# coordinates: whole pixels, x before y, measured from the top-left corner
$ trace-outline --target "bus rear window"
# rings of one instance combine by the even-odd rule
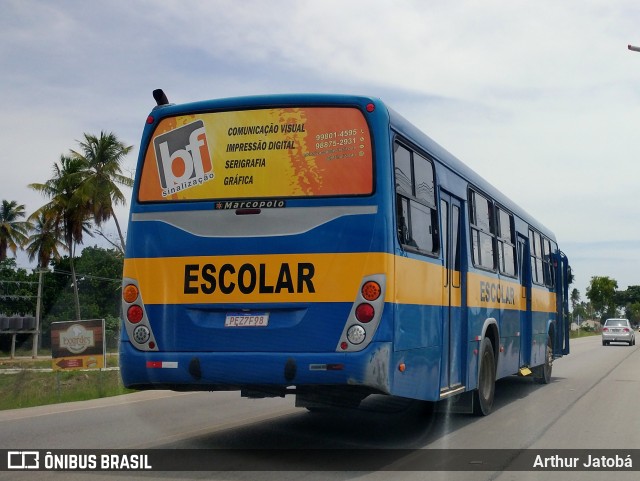
[[[366,195],[373,193],[373,171],[372,150],[369,129],[361,111],[355,108],[341,107],[311,107],[307,108],[284,108],[204,113],[166,118],[159,123],[145,152],[137,200],[144,202],[252,198],[275,198]]]

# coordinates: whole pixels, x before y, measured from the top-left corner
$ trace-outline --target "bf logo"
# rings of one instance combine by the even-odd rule
[[[204,123],[199,120],[158,136],[153,140],[161,185],[165,196],[190,187],[198,185],[214,177],[211,159]]]

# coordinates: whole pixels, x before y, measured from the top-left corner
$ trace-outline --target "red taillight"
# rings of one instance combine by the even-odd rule
[[[370,322],[373,318],[375,314],[375,311],[372,305],[365,303],[361,303],[363,304],[358,305],[355,312],[356,318],[362,323],[366,323]]]
[[[141,321],[143,317],[143,308],[137,305],[131,305],[127,311],[127,319],[132,323],[137,323]]]
[[[149,124],[153,124],[155,121],[154,117],[150,115],[147,118],[147,119],[146,123]]]
[[[624,332],[630,332],[629,328],[624,328]]]
[[[603,332],[608,332],[609,330],[606,326],[604,329],[603,327]]]

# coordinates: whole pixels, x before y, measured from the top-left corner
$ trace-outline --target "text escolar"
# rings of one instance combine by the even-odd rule
[[[315,292],[313,277],[315,273],[315,266],[311,263],[303,263],[292,264],[282,262],[277,269],[277,276],[274,275],[274,268],[262,263],[256,266],[247,262],[237,267],[232,264],[226,263],[218,267],[213,263],[199,264],[186,264],[184,271],[184,294],[213,294],[217,289],[223,294],[231,294],[237,289],[243,294],[250,294],[256,292],[260,294],[266,294]],[[275,283],[269,282],[267,278],[276,279]]]

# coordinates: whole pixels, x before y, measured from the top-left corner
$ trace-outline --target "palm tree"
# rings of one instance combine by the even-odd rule
[[[120,225],[114,212],[114,205],[126,205],[126,199],[119,186],[131,187],[134,183],[132,178],[122,175],[121,163],[126,155],[132,150],[133,146],[127,146],[117,138],[115,134],[101,131],[99,137],[84,133],[84,141],[79,142],[80,151],[71,151],[73,158],[80,159],[85,162],[88,171],[82,187],[84,195],[89,199],[93,219],[97,227],[113,217],[120,239],[120,247],[116,246],[124,253],[125,241]]]
[[[44,216],[45,222],[51,222],[55,230],[62,233],[66,249],[70,255],[70,262],[75,298],[75,307],[77,319],[80,319],[80,310],[78,288],[74,265],[75,245],[83,242],[83,232],[91,235],[88,229],[88,221],[90,214],[90,201],[83,193],[81,187],[87,176],[87,164],[82,158],[68,157],[62,155],[59,163],[54,164],[53,177],[42,184],[38,183],[29,184],[29,187],[50,198],[50,201],[35,212],[32,217]]]
[[[41,270],[47,268],[52,257],[61,258],[60,250],[65,248],[65,244],[61,240],[62,234],[53,216],[48,216],[42,211],[36,216],[29,217],[33,220],[31,232],[33,233],[28,237],[26,250],[29,260],[34,261],[37,257],[38,266]]]
[[[11,201],[3,200],[0,210],[0,261],[7,259],[7,250],[11,250],[15,257],[18,247],[23,245],[26,241],[30,225],[28,221],[18,220],[25,217],[25,205],[18,205],[16,201]]]
[[[580,302],[580,298],[581,298],[579,290],[575,287],[571,292],[570,296],[570,300],[572,305],[572,310],[575,309],[576,305]]]
[[[573,312],[580,301],[580,294],[578,289],[574,288],[571,292],[570,296],[570,300],[572,308],[571,318],[573,319]]]
[[[37,217],[31,216],[29,220],[33,220],[31,231],[32,233],[28,238],[26,250],[29,260],[32,261],[37,258],[39,267],[38,272],[39,277],[37,302],[36,309],[36,332],[34,342],[34,348],[33,357],[37,356],[38,337],[40,334],[41,312],[43,285],[43,274],[46,271],[52,256],[56,258],[60,258],[60,250],[66,246],[60,241],[61,233],[59,227],[56,223],[54,217],[48,217],[43,211]]]

